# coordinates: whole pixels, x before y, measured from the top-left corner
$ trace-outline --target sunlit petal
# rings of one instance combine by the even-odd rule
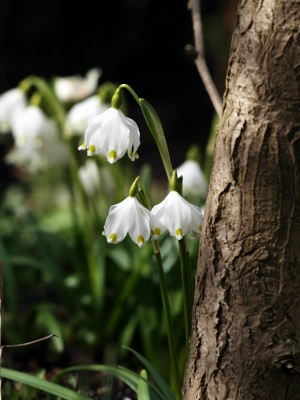
[[[135,197],[131,197],[129,196],[122,202],[111,207],[110,208],[108,216],[106,220],[103,233],[106,237],[109,243],[118,243],[124,239],[128,233],[133,241],[140,247],[144,245],[145,242],[149,240],[150,236],[150,211],[141,205]]]

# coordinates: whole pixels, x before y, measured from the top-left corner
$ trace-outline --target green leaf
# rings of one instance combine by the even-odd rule
[[[147,382],[148,378],[147,372],[146,370],[142,370],[140,373],[141,377],[145,378],[144,379],[140,379],[138,386],[138,390],[137,394],[138,400],[150,400],[149,387]]]
[[[10,379],[38,389],[43,391],[57,396],[60,398],[67,400],[92,400],[90,397],[84,396],[77,393],[67,388],[65,388],[57,384],[50,382],[44,380],[28,374],[17,371],[12,370],[5,368],[1,368],[1,374],[3,378]]]
[[[127,272],[131,270],[132,268],[132,261],[131,259],[128,251],[121,247],[117,248],[112,249],[114,250],[109,250],[108,253],[109,258],[122,270]]]
[[[134,354],[144,365],[151,374],[157,383],[159,387],[162,391],[165,397],[169,400],[175,400],[175,396],[168,385],[162,377],[150,363],[142,356],[139,353],[132,349],[128,347],[124,346],[126,348]]]
[[[95,365],[87,365],[72,367],[62,370],[55,376],[53,382],[57,383],[63,374],[74,371],[85,370],[99,371],[111,374],[124,382],[131,388],[136,392],[138,391],[138,387],[140,379],[145,379],[136,373],[132,371],[122,367],[116,367],[105,365],[99,365],[93,364]],[[165,400],[172,400],[176,398],[166,398],[154,385],[149,382],[147,382],[150,388],[150,395],[151,400],[158,400],[161,398]]]
[[[169,180],[170,180],[173,170],[171,162],[168,148],[164,132],[162,126],[161,122],[156,112],[152,106],[144,99],[139,99],[139,104],[147,124],[155,140],[163,162]]]

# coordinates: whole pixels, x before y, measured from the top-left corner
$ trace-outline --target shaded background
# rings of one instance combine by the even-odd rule
[[[187,8],[187,0],[133,0],[95,1],[89,0],[74,2],[67,0],[2,0],[0,18],[0,93],[14,87],[24,78],[32,74],[47,78],[77,74],[85,74],[88,69],[101,66],[103,73],[99,82],[111,81],[130,84],[138,95],[147,99],[155,108],[161,118],[170,148],[173,165],[177,166],[184,161],[186,151],[193,142],[199,143],[203,154],[209,133],[213,112],[213,108],[192,60],[185,53],[184,48],[187,43],[194,43],[190,12]],[[222,96],[224,90],[231,34],[234,25],[237,0],[202,0],[202,6],[206,57],[210,71]],[[159,174],[162,169],[154,143],[143,120],[139,107],[128,95],[129,114],[139,125],[142,136],[142,145],[139,150],[140,160],[154,164],[154,173]],[[2,185],[5,174],[7,180],[11,179],[8,169],[2,164]]]

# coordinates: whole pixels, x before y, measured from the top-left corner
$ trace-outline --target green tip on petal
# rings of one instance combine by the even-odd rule
[[[182,229],[180,228],[178,228],[175,233],[178,240],[179,238],[179,240],[182,239],[183,235],[182,234]]]
[[[141,235],[139,235],[137,239],[137,242],[139,246],[142,246],[143,245],[145,241],[143,236]]]
[[[91,153],[95,153],[96,149],[97,148],[93,145],[91,145],[89,146],[89,150]]]
[[[199,226],[199,231],[202,232],[202,225]]]
[[[130,188],[129,192],[129,196],[132,197],[136,197],[136,196],[138,192],[138,182],[140,179],[140,177],[138,176],[133,183]]]
[[[160,235],[161,231],[159,228],[155,228],[153,232],[154,235],[158,237]]]
[[[117,158],[117,154],[115,150],[111,150],[108,155],[108,158],[115,160]]]
[[[108,239],[109,244],[110,243],[114,243],[117,239],[117,235],[114,233],[110,235]]]

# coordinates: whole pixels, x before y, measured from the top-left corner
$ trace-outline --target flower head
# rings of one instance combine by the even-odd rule
[[[4,93],[0,97],[0,132],[5,133],[10,132],[11,128],[13,122],[16,118],[19,113],[24,110],[27,105],[27,102],[25,94],[22,90],[18,88],[14,88]]]
[[[199,208],[189,203],[176,191],[171,191],[163,202],[155,206],[151,211],[155,218],[151,218],[151,228],[155,236],[155,232],[160,233],[158,234],[164,233],[160,230],[169,230],[170,234],[180,240],[181,240],[188,231],[190,235],[196,237],[200,237],[202,229],[203,216]],[[157,222],[158,219],[159,225]]]
[[[93,69],[88,71],[84,79],[79,75],[72,76],[68,77],[64,77],[56,78],[54,82],[54,88],[57,96],[61,101],[68,102],[75,101],[79,101],[94,93],[96,89],[98,84],[98,80],[100,76],[102,71],[98,68]]]
[[[192,160],[187,160],[177,168],[177,175],[183,177],[183,183],[182,187],[183,195],[187,195],[191,194],[191,195],[204,197],[206,195],[207,187],[207,183],[204,175],[199,165],[196,161]]]
[[[88,150],[87,155],[101,154],[105,155],[110,163],[113,163],[124,156],[127,150],[129,158],[133,161],[138,157],[137,150],[140,144],[140,134],[136,123],[132,120],[124,115],[121,110],[114,108],[109,108],[108,110],[97,116],[89,119],[88,126],[85,133],[84,143],[79,148],[79,150],[86,149]]]
[[[110,207],[108,216],[105,223],[103,235],[106,236],[108,243],[118,243],[123,240],[128,233],[131,238],[139,247],[143,246],[145,242],[149,240],[150,236],[150,218],[151,214],[149,210],[142,206],[135,197],[128,196],[125,200],[118,204]]]
[[[55,165],[66,161],[66,149],[60,139],[57,125],[52,119],[48,118],[40,108],[32,105],[25,108],[14,121],[12,125],[12,133],[15,140],[15,148],[7,155],[6,159],[8,162],[24,166],[33,171],[43,168],[49,165]]]
[[[66,130],[69,135],[83,135],[88,124],[88,120],[93,117],[107,110],[109,107],[106,103],[102,103],[98,95],[94,95],[74,105],[70,110],[67,115],[66,120]]]

